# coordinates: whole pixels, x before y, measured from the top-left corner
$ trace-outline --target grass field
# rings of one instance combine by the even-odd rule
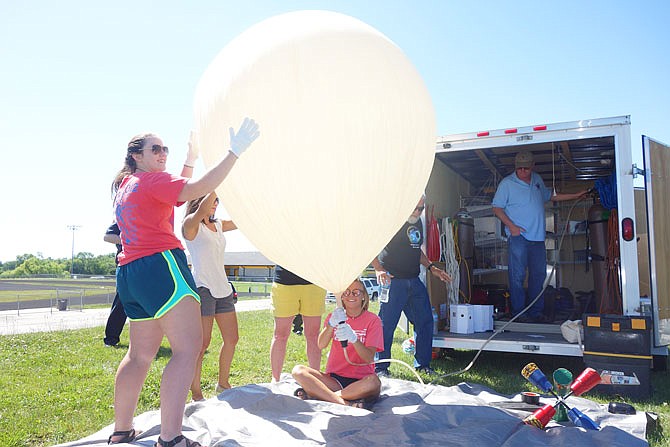
[[[266,295],[269,297],[271,290],[271,283],[261,282],[232,281],[239,295],[240,294],[249,293]]]
[[[13,447],[47,446],[79,439],[113,423],[113,382],[116,369],[127,348],[127,328],[123,333],[119,349],[104,349],[101,340],[103,332],[102,327],[80,330],[0,336],[0,410],[0,446]],[[436,383],[447,386],[465,382],[482,384],[504,394],[515,394],[524,390],[537,391],[519,375],[521,368],[532,360],[547,372],[563,366],[577,375],[584,367],[582,358],[484,352],[470,371],[456,376],[446,377]],[[239,312],[240,339],[232,366],[231,379],[233,386],[270,382],[269,348],[273,324],[271,311]],[[652,377],[654,395],[648,400],[626,400],[640,410],[660,414],[661,425],[665,425],[670,415],[670,380],[667,372],[653,372]],[[170,355],[170,347],[164,342],[151,369],[139,400],[138,414],[158,408],[160,375]],[[213,396],[217,372],[217,352],[222,340],[215,330],[212,342],[203,364],[203,390],[207,398]],[[432,365],[438,372],[446,374],[460,370],[472,360],[474,351],[449,351],[447,356],[434,360]],[[284,371],[289,373],[294,364],[306,362],[304,351],[304,337],[292,334],[289,342]],[[413,358],[400,348],[407,335],[398,330],[394,342],[393,357],[411,364]],[[411,371],[401,365],[391,364],[393,377],[416,381]],[[670,447],[670,442],[661,431],[648,436],[652,447]],[[612,398],[589,393],[585,397],[607,404]],[[377,312],[379,303],[372,303],[370,311]]]
[[[0,337],[0,367],[4,373],[0,377],[0,389],[5,390],[0,396],[0,445],[11,447],[44,446],[79,439],[113,422],[112,402],[114,373],[127,348],[127,330],[123,333],[120,349],[104,349],[101,342],[102,328],[89,329],[49,333],[37,333]],[[448,386],[463,382],[480,383],[506,395],[532,389],[519,373],[524,364],[534,360],[546,372],[562,366],[578,373],[584,368],[581,359],[574,358],[484,353],[470,372],[440,380],[440,384]],[[252,383],[265,383],[270,381],[268,354],[272,328],[272,316],[270,310],[239,313],[240,339],[232,367],[231,382],[234,386]],[[158,408],[160,374],[170,355],[170,348],[164,343],[151,369],[140,398],[138,413]],[[669,415],[670,383],[667,373],[654,373],[652,377],[655,393],[651,400],[630,402],[639,410],[659,412],[664,423]],[[217,371],[216,358],[221,339],[215,330],[211,348],[205,357],[203,369],[203,387],[206,397],[213,396]],[[469,363],[474,352],[454,351],[447,357],[433,361],[434,368],[441,373],[457,371]],[[293,365],[305,362],[304,337],[291,334],[284,371],[289,372]],[[410,363],[413,359],[399,348],[406,335],[397,330],[393,353],[394,358]],[[411,372],[401,365],[392,364],[391,371],[395,377],[416,381]],[[660,433],[651,438],[651,446],[670,446],[670,442]],[[590,394],[586,396],[605,404],[609,398]]]

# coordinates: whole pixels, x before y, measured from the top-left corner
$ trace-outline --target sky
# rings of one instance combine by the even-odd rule
[[[193,120],[193,95],[199,79],[217,53],[242,32],[260,21],[282,13],[308,9],[328,10],[350,15],[371,25],[396,43],[414,64],[430,92],[436,112],[438,135],[631,114],[634,158],[641,165],[640,138],[642,134],[670,144],[670,118],[666,107],[670,102],[670,1],[633,2],[616,0],[542,2],[532,1],[424,1],[376,0],[308,1],[286,0],[120,1],[112,2],[30,0],[0,3],[0,135],[2,210],[0,221],[0,261],[5,262],[27,253],[56,258],[70,257],[74,238],[74,253],[112,254],[114,247],[101,239],[112,220],[110,185],[123,160],[129,139],[138,132],[156,131],[170,148],[168,171],[179,174]],[[239,230],[227,234],[229,251],[255,250]],[[205,173],[201,161],[197,162],[195,176]]]

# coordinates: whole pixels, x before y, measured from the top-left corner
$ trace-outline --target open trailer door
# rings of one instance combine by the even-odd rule
[[[664,346],[670,344],[670,273],[670,252],[668,248],[670,244],[670,207],[668,203],[670,196],[670,147],[643,135],[642,144],[644,162],[648,233],[649,241],[649,266],[651,301],[653,312],[656,346]]]

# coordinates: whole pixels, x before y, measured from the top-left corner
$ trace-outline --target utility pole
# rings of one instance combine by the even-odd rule
[[[82,225],[77,225],[71,224],[66,227],[72,231],[72,244],[71,257],[71,261],[70,276],[72,277],[73,273],[74,257],[74,249],[75,231],[79,229]]]

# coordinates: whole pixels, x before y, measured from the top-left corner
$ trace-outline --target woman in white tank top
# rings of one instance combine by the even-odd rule
[[[203,340],[191,388],[192,399],[195,401],[204,400],[201,387],[201,373],[204,354],[210,343],[214,319],[217,322],[223,341],[219,354],[219,369],[218,382],[215,388],[217,394],[232,387],[229,381],[230,369],[239,334],[232,287],[225,272],[224,257],[226,243],[224,232],[237,229],[233,221],[222,221],[214,217],[219,201],[215,193],[211,193],[203,197],[189,202],[182,226],[182,233],[186,241],[186,245],[190,254],[193,274],[201,301]]]

